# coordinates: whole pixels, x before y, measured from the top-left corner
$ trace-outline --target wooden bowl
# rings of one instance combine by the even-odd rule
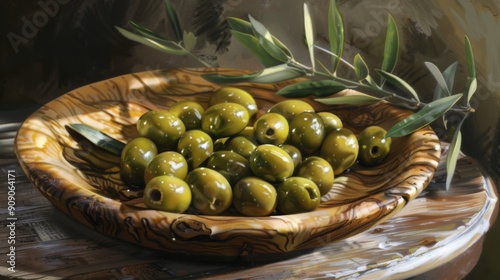
[[[209,69],[205,68],[153,71],[124,75],[78,88],[44,105],[24,122],[16,137],[16,153],[26,174],[43,195],[57,208],[82,224],[108,236],[150,248],[194,256],[210,257],[263,259],[280,257],[325,245],[366,230],[392,216],[418,195],[429,183],[438,165],[441,145],[434,132],[428,126],[405,137],[395,138],[388,159],[373,168],[354,167],[350,171],[336,177],[334,188],[323,197],[320,207],[313,212],[291,215],[280,215],[256,218],[232,215],[212,216],[170,213],[147,209],[142,202],[141,193],[125,186],[119,176],[118,157],[103,152],[85,141],[72,137],[65,126],[72,123],[82,123],[92,126],[121,141],[125,142],[136,136],[135,123],[145,111],[168,107],[176,101],[186,99],[195,100],[206,106],[210,94],[220,86],[207,82],[200,75],[210,73],[237,74],[243,71],[228,69]],[[303,98],[319,111],[332,111],[342,119],[345,126],[357,134],[366,126],[377,125],[387,128],[407,116],[409,112],[382,102],[373,105],[356,107],[344,106],[331,107],[316,102],[311,98]],[[291,82],[279,84],[237,84],[253,95],[259,106],[261,114],[277,102],[285,99],[274,92]],[[360,94],[353,91],[346,91],[341,94]]]

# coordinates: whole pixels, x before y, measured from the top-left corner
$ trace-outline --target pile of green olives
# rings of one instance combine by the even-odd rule
[[[167,110],[154,110],[144,113],[135,125],[140,136],[129,141],[123,149],[120,160],[121,176],[124,182],[134,187],[144,189],[144,202],[149,208],[176,213],[190,212],[207,215],[231,214],[235,212],[247,216],[261,216],[302,213],[315,210],[319,205],[322,197],[332,189],[335,177],[349,169],[356,163],[368,167],[381,163],[389,153],[391,142],[383,128],[376,126],[367,127],[358,136],[343,126],[342,121],[332,112],[316,112],[310,104],[302,100],[290,99],[277,103],[264,113],[259,114],[257,103],[247,91],[233,87],[224,87],[215,91],[210,97],[207,109],[195,101],[187,100],[179,101]]]

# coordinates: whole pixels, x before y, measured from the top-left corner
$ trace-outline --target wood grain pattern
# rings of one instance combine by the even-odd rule
[[[150,248],[199,256],[217,256],[227,258],[273,258],[318,247],[364,231],[389,218],[422,192],[431,180],[439,162],[441,145],[437,137],[430,128],[424,128],[406,137],[394,139],[391,153],[385,162],[373,168],[353,167],[351,171],[336,178],[335,186],[330,193],[324,196],[320,208],[311,213],[253,218],[227,215],[213,216],[168,213],[146,209],[142,204],[139,191],[129,190],[120,180],[116,156],[104,153],[82,141],[76,141],[64,127],[71,123],[84,123],[99,129],[117,139],[125,142],[137,135],[134,122],[147,110],[166,108],[178,100],[187,99],[195,100],[206,106],[209,96],[218,86],[208,83],[199,75],[207,72],[236,73],[230,69],[182,69],[178,70],[144,72],[121,76],[79,88],[45,105],[24,122],[16,139],[16,149],[21,165],[28,176],[51,203],[77,221],[103,234]],[[408,112],[383,103],[361,107],[328,107],[305,98],[318,110],[330,110],[342,119],[345,126],[358,133],[367,125],[379,125],[387,128],[408,115]],[[242,84],[238,86],[247,90],[255,97],[262,113],[283,98],[273,93],[284,85]],[[349,90],[346,94],[359,94]]]

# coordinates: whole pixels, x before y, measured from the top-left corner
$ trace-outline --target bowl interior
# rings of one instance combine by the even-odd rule
[[[98,129],[116,139],[125,142],[137,136],[135,123],[145,111],[157,109],[168,109],[174,102],[186,99],[195,100],[206,107],[211,93],[221,86],[209,83],[200,76],[205,73],[235,74],[242,71],[228,69],[177,69],[145,72],[121,76],[78,88],[46,104],[26,120],[19,131],[16,141],[16,152],[23,168],[40,192],[59,209],[83,224],[107,235],[150,248],[193,255],[235,257],[274,255],[316,247],[363,231],[393,215],[423,190],[432,178],[440,157],[440,142],[431,129],[426,127],[408,136],[393,139],[390,155],[384,162],[371,168],[356,166],[344,174],[336,177],[334,188],[322,198],[322,203],[317,210],[309,213],[252,218],[234,215],[230,212],[220,216],[169,213],[147,209],[143,204],[140,190],[129,189],[120,179],[117,156],[102,150],[71,133],[66,126],[72,123],[83,123]],[[374,105],[357,107],[343,106],[330,107],[316,102],[311,98],[303,98],[318,111],[331,111],[340,117],[345,127],[357,134],[366,126],[375,125],[387,128],[407,116],[409,112],[381,102]],[[250,92],[257,101],[261,114],[284,98],[275,94],[278,89],[288,84],[247,84],[234,85]],[[344,95],[361,94],[354,91],[344,91]]]

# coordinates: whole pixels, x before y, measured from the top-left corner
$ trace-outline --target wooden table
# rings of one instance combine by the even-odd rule
[[[476,161],[468,157],[462,157],[458,164],[455,181],[450,191],[444,189],[445,173],[442,162],[432,183],[418,198],[412,201],[394,217],[367,231],[344,240],[328,244],[321,248],[287,259],[270,262],[216,262],[212,260],[188,259],[143,248],[106,237],[79,224],[58,211],[44,198],[23,173],[14,154],[13,138],[20,123],[4,118],[0,127],[0,246],[1,250],[0,275],[7,278],[34,279],[189,279],[197,278],[232,279],[308,279],[313,278],[334,279],[401,279],[415,277],[411,279],[462,279],[474,268],[481,253],[483,237],[495,220],[498,206],[496,189],[492,181]],[[8,209],[9,199],[15,202],[14,209]],[[14,186],[16,190],[9,193],[9,186]]]

